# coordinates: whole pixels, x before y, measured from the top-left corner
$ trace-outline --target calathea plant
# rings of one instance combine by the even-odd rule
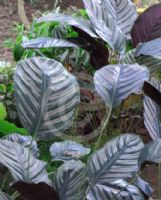
[[[135,21],[137,17],[136,9],[130,0],[123,1],[101,0],[84,0],[84,4],[90,20],[88,21],[59,14],[52,14],[38,19],[37,22],[50,21],[68,22],[71,26],[76,27],[81,39],[88,34],[84,41],[71,38],[67,40],[49,38],[37,39],[24,43],[22,47],[31,48],[77,46],[88,49],[93,52],[98,52],[105,57],[99,47],[103,45],[107,50],[107,45],[119,54],[119,64],[103,66],[104,62],[97,62],[97,70],[94,76],[94,82],[96,90],[105,102],[108,108],[107,117],[100,133],[100,137],[96,145],[96,150],[88,159],[87,163],[78,160],[81,156],[90,154],[90,150],[77,143],[70,141],[52,145],[50,150],[53,160],[61,160],[65,163],[58,168],[50,179],[46,169],[47,163],[38,159],[39,153],[36,144],[36,140],[47,140],[60,135],[72,125],[75,111],[79,104],[80,94],[77,79],[65,69],[62,64],[54,60],[43,57],[35,57],[19,62],[16,69],[15,76],[15,94],[18,113],[22,124],[33,137],[24,137],[16,134],[0,139],[0,163],[8,168],[12,175],[14,181],[11,185],[21,194],[23,198],[28,200],[35,199],[43,199],[64,200],[80,200],[84,199],[91,200],[122,200],[126,199],[137,200],[143,200],[152,195],[152,190],[149,184],[139,177],[139,172],[144,161],[159,163],[161,159],[160,121],[158,112],[160,109],[155,97],[155,102],[150,99],[149,90],[145,88],[144,82],[148,83],[150,77],[148,67],[154,72],[158,68],[160,60],[158,39],[160,31],[160,27],[156,19],[160,19],[159,4],[147,10]],[[146,94],[144,102],[145,111],[144,115],[145,119],[145,124],[150,134],[155,140],[145,146],[140,137],[132,133],[123,134],[107,142],[104,147],[100,148],[100,139],[109,121],[113,108],[117,106],[132,93],[141,93],[143,86]],[[9,195],[1,191],[0,194],[1,199],[16,199],[17,193]],[[135,49],[129,52],[125,53],[126,47],[126,41],[131,39]],[[147,29],[137,31],[137,37],[134,33],[142,23],[146,21],[150,24]],[[153,87],[160,95],[160,83],[154,81]],[[155,54],[152,49],[148,52],[149,44],[155,45]],[[138,65],[143,62],[146,66]],[[152,19],[149,22],[149,13]],[[156,15],[151,14],[153,11]],[[132,33],[130,38],[131,27]],[[91,42],[86,42],[90,39]],[[90,59],[96,61],[97,59]],[[108,57],[107,53],[106,62]]]

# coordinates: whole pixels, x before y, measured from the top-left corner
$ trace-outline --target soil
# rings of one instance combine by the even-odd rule
[[[20,20],[18,15],[17,6],[17,0],[0,0],[0,61],[4,60],[5,61],[13,61],[13,59],[11,49],[5,48],[4,46],[4,42],[5,40],[10,38],[15,39],[16,36],[15,33],[14,29],[15,23],[20,23]],[[25,0],[25,10],[29,20],[31,21],[33,16],[37,13],[39,13],[43,11],[51,10],[53,8],[54,4],[54,0],[37,0],[37,4],[33,5],[31,5],[29,0]],[[80,8],[83,6],[82,1],[80,0],[77,1],[73,0],[64,0],[60,5],[62,10],[70,6],[76,6]]]

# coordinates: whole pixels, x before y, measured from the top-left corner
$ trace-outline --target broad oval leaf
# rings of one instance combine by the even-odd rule
[[[72,141],[67,141],[63,142],[58,142],[53,144],[50,148],[50,153],[52,157],[53,160],[57,160],[66,161],[74,159],[74,160],[76,159],[80,159],[82,156],[87,155],[89,154],[91,150],[88,148],[82,147],[84,146],[80,144]]]
[[[86,166],[80,161],[68,161],[58,169],[54,176],[53,182],[53,186],[59,194],[60,200],[81,200],[85,197],[86,189],[87,176],[86,175]]]
[[[142,164],[146,161],[148,161],[156,163],[160,163],[161,161],[161,139],[157,139],[156,141],[153,141],[146,145],[145,146],[141,151],[139,158],[139,166],[141,167]]]
[[[108,183],[121,179],[126,179],[132,177],[138,170],[138,159],[140,151],[144,146],[144,145],[140,137],[136,135],[132,134],[126,134],[115,138],[108,142],[107,143],[101,150],[99,150],[91,156],[92,157],[88,160],[87,169],[88,176],[90,183],[91,187],[93,187],[97,185],[105,185]]]
[[[48,184],[50,184],[50,180],[48,179],[48,175],[46,169],[46,163],[37,159],[31,154],[27,148],[25,148],[21,145],[16,142],[13,142],[5,140],[0,140],[0,163],[9,169],[15,181],[22,181],[31,183],[35,183],[44,182]]]
[[[133,47],[135,47],[140,43],[146,42],[157,38],[161,37],[161,11],[160,13],[161,8],[161,4],[157,4],[149,8],[141,15],[138,18],[135,22],[135,23],[132,29],[131,35],[132,39]]]
[[[144,100],[144,124],[153,140],[158,140],[156,139],[161,138],[161,130],[160,113],[161,113],[160,106],[153,100],[149,97],[145,95]],[[153,80],[150,81],[150,85],[151,83],[155,88],[161,92],[161,85],[159,81],[153,79]]]
[[[161,59],[158,59],[154,57],[148,56],[139,56],[137,59],[135,56],[136,49],[132,49],[134,50],[129,51],[125,54],[123,58],[123,62],[127,64],[131,64],[138,63],[140,65],[146,66],[149,70],[150,74],[150,76],[154,76],[159,72],[157,71],[161,69]]]
[[[105,185],[97,184],[93,187],[89,188],[89,190],[87,194],[87,200],[126,200],[124,199],[133,200],[144,200],[144,197],[138,188],[134,185],[132,185],[124,180],[118,180],[111,183],[109,183]]]
[[[62,23],[66,23],[73,26],[77,27],[83,30],[89,34],[90,36],[98,38],[96,37],[98,37],[91,24],[88,20],[80,19],[82,18],[75,17],[68,15],[66,15],[58,13],[51,13],[53,14],[49,14],[40,18],[36,20],[37,23],[44,22],[58,21],[58,22]]]
[[[95,30],[100,37],[109,44],[111,48],[121,53],[124,53],[125,49],[125,42],[126,40],[125,35],[121,30],[119,27],[117,27],[112,17],[107,11],[106,7],[104,5],[103,1],[87,0],[83,0],[84,2],[85,7],[88,14]]]
[[[10,141],[19,143],[20,144],[24,147],[30,149],[31,149],[32,154],[37,158],[39,157],[39,150],[37,146],[37,142],[34,140],[33,139],[31,136],[23,136],[17,133],[13,133],[9,135],[3,137],[2,139]]]
[[[110,107],[115,107],[118,105],[132,93],[137,93],[141,91],[144,81],[148,80],[149,78],[149,73],[147,68],[139,65],[137,64],[129,65],[131,64],[122,64],[118,65],[109,65],[104,67],[99,70],[97,70],[94,76],[94,79],[95,87],[100,96],[102,97],[106,104]]]
[[[59,62],[47,58],[39,57],[34,57],[18,63],[15,75],[15,93],[18,113],[22,124],[27,129],[30,134],[36,134],[38,139],[49,139],[56,135],[60,135],[65,130],[69,128],[73,122],[74,113],[77,106],[79,102],[79,89],[77,81],[75,77],[69,73],[67,71]]]
[[[157,39],[152,40],[148,42],[138,45],[136,49],[135,56],[136,57],[140,56],[141,55],[149,56],[159,59],[161,59],[161,38],[157,38]]]
[[[138,15],[136,9],[135,5],[133,4],[131,0],[114,0],[116,1],[110,0],[103,0],[101,1],[105,4],[107,12],[111,15],[116,24],[116,26],[118,26],[127,37],[128,38],[130,38],[130,33],[133,25]]]
[[[51,38],[47,37],[43,37],[41,38],[33,39],[26,42],[23,42],[22,45],[23,48],[38,48],[36,49],[42,48],[59,47],[59,48],[62,47],[62,48],[65,47],[78,47],[77,45],[69,41],[63,39]]]
[[[20,181],[19,181],[15,183],[11,186],[13,187],[18,191],[25,200],[60,200],[58,193],[50,186],[45,183],[42,182],[37,184],[32,183],[28,183]]]
[[[9,195],[5,193],[0,190],[0,200],[13,200]]]

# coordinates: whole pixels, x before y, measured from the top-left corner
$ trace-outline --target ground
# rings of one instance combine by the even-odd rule
[[[16,23],[20,23],[20,20],[18,15],[17,6],[17,0],[0,0],[0,61],[4,60],[7,61],[11,61],[13,60],[12,55],[12,53],[10,49],[4,48],[4,41],[9,38],[15,39],[14,24]],[[41,11],[45,11],[53,8],[54,4],[54,0],[37,0],[38,2],[35,6],[28,3],[29,0],[25,0],[25,7],[26,13],[30,21],[31,19],[32,21],[32,16],[37,12]],[[61,3],[61,8],[63,9],[69,6],[69,1],[70,3],[70,5],[75,5],[77,4],[80,8],[82,5],[81,1],[75,2],[77,1],[71,0],[66,0]]]

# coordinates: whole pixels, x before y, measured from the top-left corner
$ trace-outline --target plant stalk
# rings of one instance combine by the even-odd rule
[[[14,199],[16,199],[19,195],[20,194],[16,191],[11,197]]]
[[[108,126],[110,119],[112,111],[112,107],[110,107],[110,109],[108,111],[107,117],[105,121],[101,130],[100,136],[99,137],[95,146],[96,147],[95,150],[96,150],[100,147],[102,138],[103,135],[105,130]]]

